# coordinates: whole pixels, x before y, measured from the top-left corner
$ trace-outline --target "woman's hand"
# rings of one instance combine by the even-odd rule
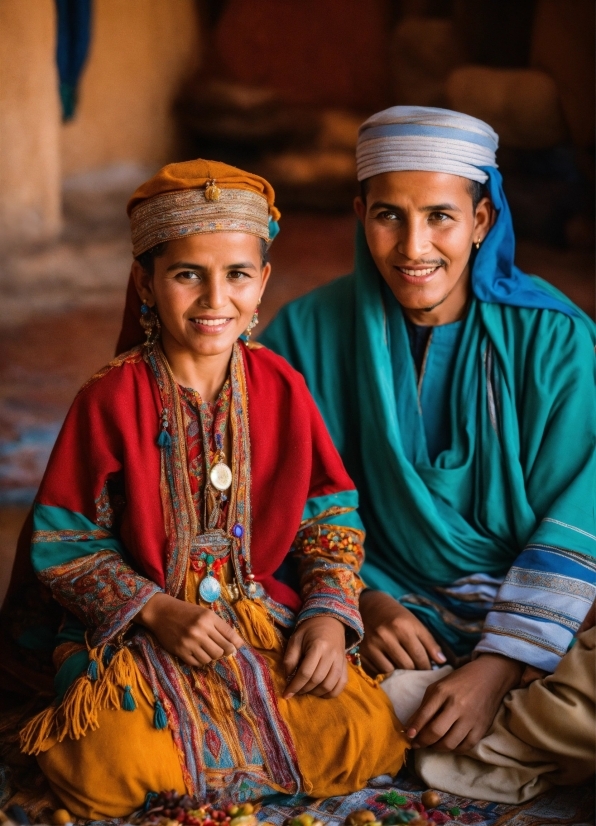
[[[444,664],[446,659],[434,638],[421,622],[407,609],[389,595],[379,591],[364,591],[360,598],[360,609],[364,626],[364,639],[360,646],[360,654],[366,670],[371,674],[388,673],[397,668],[427,670],[432,667],[432,661],[439,664]]]
[[[428,687],[421,705],[408,721],[406,733],[413,741],[413,748],[432,747],[439,750],[465,752],[472,748],[488,731],[504,696],[519,683],[525,664],[504,656],[489,654],[483,654]]]
[[[285,653],[284,662],[288,678],[293,675],[284,693],[284,699],[289,699],[295,695],[312,694],[319,697],[328,698],[337,697],[345,687],[348,678],[345,645],[345,627],[342,622],[331,617],[320,616],[311,618],[301,623],[290,639]]]
[[[136,616],[136,621],[150,630],[164,649],[190,666],[202,666],[226,656],[233,655],[245,642],[234,628],[229,625],[212,610],[186,602],[165,594],[155,594],[146,604]]]

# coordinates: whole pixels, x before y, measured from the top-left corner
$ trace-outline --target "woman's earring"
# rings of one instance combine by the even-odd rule
[[[145,346],[153,346],[159,337],[161,327],[159,319],[154,309],[145,302],[143,302],[141,306],[141,312],[140,323],[145,333],[146,337]]]
[[[247,340],[249,340],[253,329],[258,325],[259,321],[258,312],[259,314],[258,306],[257,306],[250,322],[247,327],[245,334],[246,334]]]
[[[477,239],[474,244],[477,250],[480,248],[481,243],[481,239]]]

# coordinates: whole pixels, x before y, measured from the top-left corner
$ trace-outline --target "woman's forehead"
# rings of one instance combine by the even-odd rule
[[[187,236],[169,241],[164,256],[170,259],[174,258],[178,259],[193,256],[206,256],[219,259],[228,258],[237,258],[239,254],[246,258],[260,258],[261,252],[261,241],[257,236],[241,232],[220,232],[216,231]]]

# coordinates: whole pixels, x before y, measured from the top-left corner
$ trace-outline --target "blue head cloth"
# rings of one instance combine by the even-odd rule
[[[515,240],[511,213],[504,193],[502,177],[496,168],[487,167],[483,169],[488,176],[486,183],[490,197],[497,213],[496,220],[477,253],[472,267],[471,281],[474,294],[482,301],[523,307],[556,310],[570,316],[580,315],[571,304],[566,304],[547,292],[529,276],[520,270],[514,263],[515,249]]]
[[[397,106],[373,115],[360,127],[357,151],[358,180],[362,180],[384,172],[414,170],[445,172],[486,184],[496,213],[496,219],[476,255],[472,266],[471,281],[473,293],[482,301],[531,308],[557,310],[569,316],[579,316],[579,311],[556,297],[514,265],[515,241],[511,213],[504,193],[502,179],[495,163],[499,137],[490,126],[481,120],[455,111],[431,107]]]

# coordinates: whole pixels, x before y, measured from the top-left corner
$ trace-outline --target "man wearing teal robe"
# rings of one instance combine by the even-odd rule
[[[555,671],[596,595],[596,414],[593,322],[552,286],[515,268],[513,226],[496,164],[497,134],[484,122],[452,111],[416,107],[394,107],[370,118],[360,129],[357,160],[363,196],[355,201],[358,223],[354,272],[283,307],[260,340],[289,360],[303,374],[360,494],[360,511],[367,533],[366,591],[360,600],[366,633],[361,656],[371,672],[386,672],[396,668],[427,669],[448,659],[462,665],[429,690],[407,729],[415,745],[467,751],[485,734],[504,695],[524,679]]]

